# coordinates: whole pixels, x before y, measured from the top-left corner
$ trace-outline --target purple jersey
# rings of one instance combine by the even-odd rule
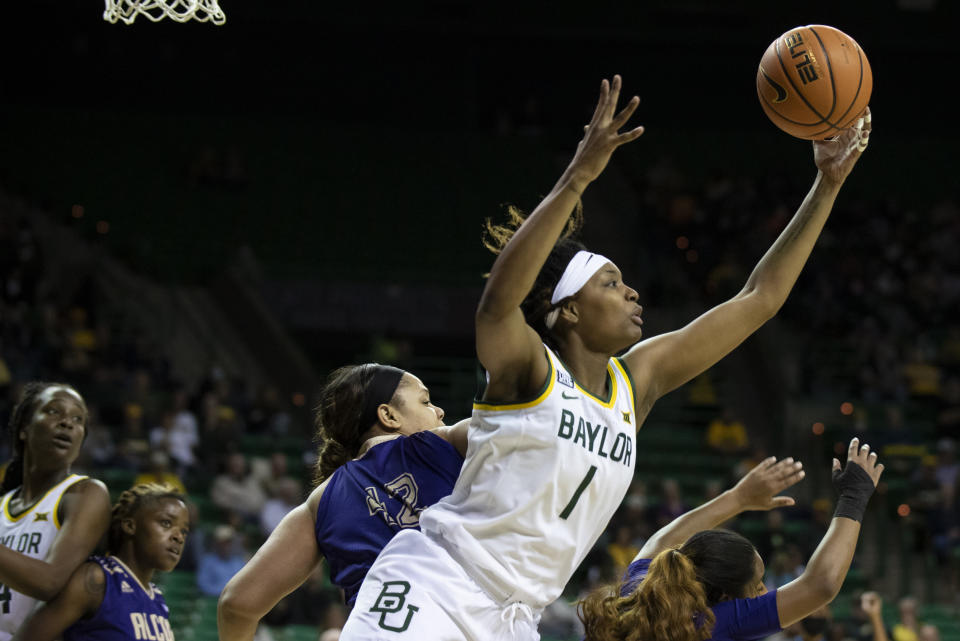
[[[331,580],[343,589],[347,604],[352,605],[367,572],[387,542],[402,529],[419,528],[420,511],[451,493],[464,459],[449,442],[431,432],[425,431],[408,436],[392,439],[373,446],[359,459],[346,463],[332,474],[318,504],[315,531],[319,550],[329,564]]]
[[[776,589],[757,597],[724,601],[714,604],[711,608],[715,616],[715,624],[710,640],[715,641],[751,641],[764,638],[781,630],[776,602]],[[630,564],[627,571],[622,592],[624,596],[636,588],[647,574],[652,559],[639,559]]]
[[[81,619],[64,631],[63,641],[128,641],[133,640],[164,641],[174,641],[174,636],[168,621],[169,611],[161,592],[152,583],[144,587],[126,566],[115,557],[92,556],[89,560],[99,564],[103,570],[105,581],[104,595],[100,606],[94,615],[88,619]]]

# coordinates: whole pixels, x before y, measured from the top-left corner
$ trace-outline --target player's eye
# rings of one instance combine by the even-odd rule
[[[165,519],[161,520],[161,525],[164,527],[170,527],[171,523],[169,520]]]

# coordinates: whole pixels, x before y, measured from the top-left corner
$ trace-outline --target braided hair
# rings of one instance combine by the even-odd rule
[[[13,456],[6,466],[2,483],[0,483],[0,495],[5,494],[23,484],[23,465],[24,441],[19,434],[30,424],[33,416],[37,410],[43,393],[48,389],[54,387],[63,388],[74,392],[83,404],[86,412],[86,406],[81,396],[74,387],[68,384],[56,382],[34,381],[25,384],[18,400],[12,411],[8,424],[8,431],[12,446]],[[84,420],[84,439],[86,436],[87,418]]]
[[[186,503],[185,497],[169,485],[156,483],[145,483],[136,485],[124,491],[113,506],[111,512],[111,519],[107,537],[107,552],[113,554],[118,553],[128,535],[122,530],[122,522],[127,519],[134,518],[141,508],[163,499],[175,499]]]

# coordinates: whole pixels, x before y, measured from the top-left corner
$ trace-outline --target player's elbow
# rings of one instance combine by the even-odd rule
[[[736,297],[742,302],[749,305],[751,310],[751,315],[758,327],[774,317],[782,307],[786,300],[788,292],[779,292],[767,287],[763,287],[748,283]]]
[[[844,577],[834,572],[813,572],[810,576],[804,575],[804,590],[807,594],[810,600],[819,604],[819,606],[825,605],[833,601],[839,593],[842,586]]]
[[[252,591],[243,587],[242,582],[237,580],[236,575],[225,586],[218,599],[218,618],[236,621],[243,620],[259,619],[259,605],[253,598]]]
[[[44,602],[48,602],[58,595],[65,586],[69,577],[67,576],[62,577],[55,573],[36,577],[36,582],[27,593],[26,589],[24,593],[31,597]]]

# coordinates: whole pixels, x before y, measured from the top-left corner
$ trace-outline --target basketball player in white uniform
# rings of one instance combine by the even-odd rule
[[[110,517],[109,493],[101,481],[70,473],[70,467],[77,457],[85,434],[87,411],[82,397],[71,386],[49,383],[28,383],[11,416],[10,425],[16,455],[6,469],[4,480],[4,493],[0,501],[0,641],[7,641],[39,601],[48,601],[60,591],[74,571],[92,552],[109,525]]]
[[[633,439],[655,400],[712,366],[776,313],[785,300],[816,241],[840,187],[865,146],[870,122],[860,124],[857,143],[815,142],[816,181],[794,218],[756,267],[741,292],[679,330],[641,342],[641,312],[637,292],[624,284],[617,266],[568,237],[580,224],[579,200],[585,188],[603,171],[614,149],[641,136],[641,127],[619,134],[637,106],[636,97],[617,115],[620,77],[603,81],[598,106],[572,161],[556,186],[526,220],[513,212],[513,227],[488,227],[488,246],[499,252],[476,313],[477,353],[489,381],[480,401],[474,405],[465,463],[452,495],[421,513],[422,532],[400,532],[383,550],[367,575],[341,637],[345,641],[381,639],[460,640],[538,639],[537,624],[543,607],[559,596],[572,573],[596,541],[628,488],[638,445]]]

